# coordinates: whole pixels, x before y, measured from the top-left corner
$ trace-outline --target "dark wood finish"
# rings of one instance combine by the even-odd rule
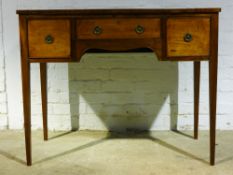
[[[77,53],[76,58],[79,62],[83,54],[87,52],[88,50],[92,48],[104,50],[108,51],[123,52],[129,50],[140,48],[148,48],[153,51],[154,51],[160,60],[161,56],[161,39],[153,39],[147,38],[149,39],[136,39],[137,42],[132,43],[132,39],[119,39],[113,40],[115,39],[101,40],[91,40],[91,42],[88,40],[78,40],[77,49],[76,47]]]
[[[28,52],[27,33],[27,19],[21,16],[19,17],[20,21],[20,35],[21,55],[21,63],[22,83],[23,101],[24,121],[25,138],[26,154],[27,164],[29,167],[32,163],[31,154],[31,98],[30,91],[31,93],[30,80],[30,64],[28,59]]]
[[[181,17],[179,18],[175,17],[173,18],[169,18],[167,21],[167,56],[169,57],[186,56],[209,56],[210,34],[210,18],[198,17],[192,17],[194,18],[186,17]],[[186,34],[190,34],[192,36],[192,40],[189,42],[185,42],[184,38]]]
[[[48,133],[47,116],[47,68],[46,63],[40,63],[40,70],[41,86],[41,94],[42,110],[43,125],[43,129],[44,139],[45,141],[48,140]]]
[[[109,15],[107,14],[114,15],[120,15],[118,14],[127,15],[149,15],[153,14],[160,15],[164,15],[183,14],[206,14],[217,13],[221,11],[221,8],[190,8],[188,9],[91,9],[67,10],[56,9],[54,10],[17,10],[17,14],[26,15],[75,15],[82,15],[86,16],[97,15]]]
[[[198,61],[194,62],[194,139],[198,139],[198,132],[199,116],[199,102],[200,86],[200,63],[201,62]]]
[[[46,141],[48,137],[47,126],[47,118],[46,63],[51,62],[79,62],[83,54],[90,51],[113,52],[145,51],[146,49],[155,52],[159,60],[166,61],[194,61],[194,138],[198,137],[199,90],[200,82],[200,61],[209,61],[210,107],[210,164],[214,166],[215,160],[215,140],[216,118],[217,67],[218,57],[218,13],[222,10],[218,8],[207,8],[203,9],[122,9],[110,9],[68,10],[18,10],[17,12],[20,16],[21,63],[22,67],[23,96],[24,108],[25,138],[26,147],[27,165],[31,165],[31,143],[30,88],[30,63],[40,62],[42,101],[44,137]],[[102,27],[100,34],[98,29],[94,35],[93,31],[96,26]],[[140,34],[141,29],[135,32],[136,26],[142,26],[144,31]],[[54,40],[51,43],[51,37],[45,42],[45,37],[50,34]],[[184,34],[191,34],[191,40],[189,35],[184,39]]]
[[[210,114],[210,164],[213,165],[215,164],[215,152],[216,132],[216,112],[217,92],[217,77],[218,57],[218,14],[214,14],[213,16],[212,14],[211,33],[211,39],[212,37],[211,44],[211,57],[209,61],[209,100],[210,108],[209,106]]]
[[[71,36],[71,56],[70,61],[76,61],[76,58],[75,60],[77,53],[76,47],[77,43],[76,41],[77,35],[76,29],[77,25],[77,22],[75,18],[71,18],[73,19],[70,19],[71,29],[70,28]]]

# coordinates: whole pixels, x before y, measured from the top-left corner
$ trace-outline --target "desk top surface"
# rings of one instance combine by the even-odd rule
[[[56,9],[36,10],[17,10],[16,13],[22,15],[89,15],[87,14],[94,15],[105,15],[124,14],[128,15],[145,14],[173,14],[192,13],[217,13],[221,11],[221,8],[186,8],[180,9],[182,8],[166,9],[137,9],[133,8],[131,9]]]

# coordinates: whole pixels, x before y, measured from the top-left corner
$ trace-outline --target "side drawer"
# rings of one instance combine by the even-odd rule
[[[113,19],[86,19],[78,20],[77,23],[77,35],[78,39],[123,39],[148,38],[160,38],[160,19],[158,18],[123,18],[125,19],[119,18]]]
[[[193,56],[209,56],[210,48],[210,18],[206,17],[172,17],[167,19],[167,55],[168,57]]]
[[[52,20],[44,19],[32,19],[34,20],[29,20],[28,25],[28,31],[29,53],[29,57],[34,58],[63,58],[70,57],[71,49],[71,36],[70,21],[65,19]]]

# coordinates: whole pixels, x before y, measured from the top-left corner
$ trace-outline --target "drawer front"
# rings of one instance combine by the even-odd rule
[[[30,20],[28,23],[28,31],[29,53],[29,57],[36,58],[63,58],[70,57],[71,47],[70,21],[68,20],[38,20],[34,19],[36,20]]]
[[[210,47],[210,18],[202,17],[189,17],[185,18],[169,18],[167,21],[167,57],[188,56],[207,56],[209,55]]]
[[[78,24],[77,31],[77,35],[78,39],[120,39],[141,38],[160,38],[160,19],[156,18],[136,19],[129,18],[127,19],[92,19],[78,20],[77,23]]]

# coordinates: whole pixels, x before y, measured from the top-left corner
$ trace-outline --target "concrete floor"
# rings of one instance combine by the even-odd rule
[[[192,132],[179,133],[168,131],[163,132],[141,133],[129,133],[125,134],[115,133],[86,131],[72,132],[49,132],[50,140],[45,143],[42,139],[42,131],[33,131],[33,140],[32,144],[33,148],[33,164],[30,168],[25,165],[24,135],[22,131],[0,131],[0,175],[28,175],[26,174],[35,175],[50,175],[54,174],[59,175],[127,175],[208,175],[233,175],[233,132],[217,131],[216,164],[214,167],[208,165],[209,159],[209,142],[208,132],[201,132],[199,140],[193,140],[191,137]]]

